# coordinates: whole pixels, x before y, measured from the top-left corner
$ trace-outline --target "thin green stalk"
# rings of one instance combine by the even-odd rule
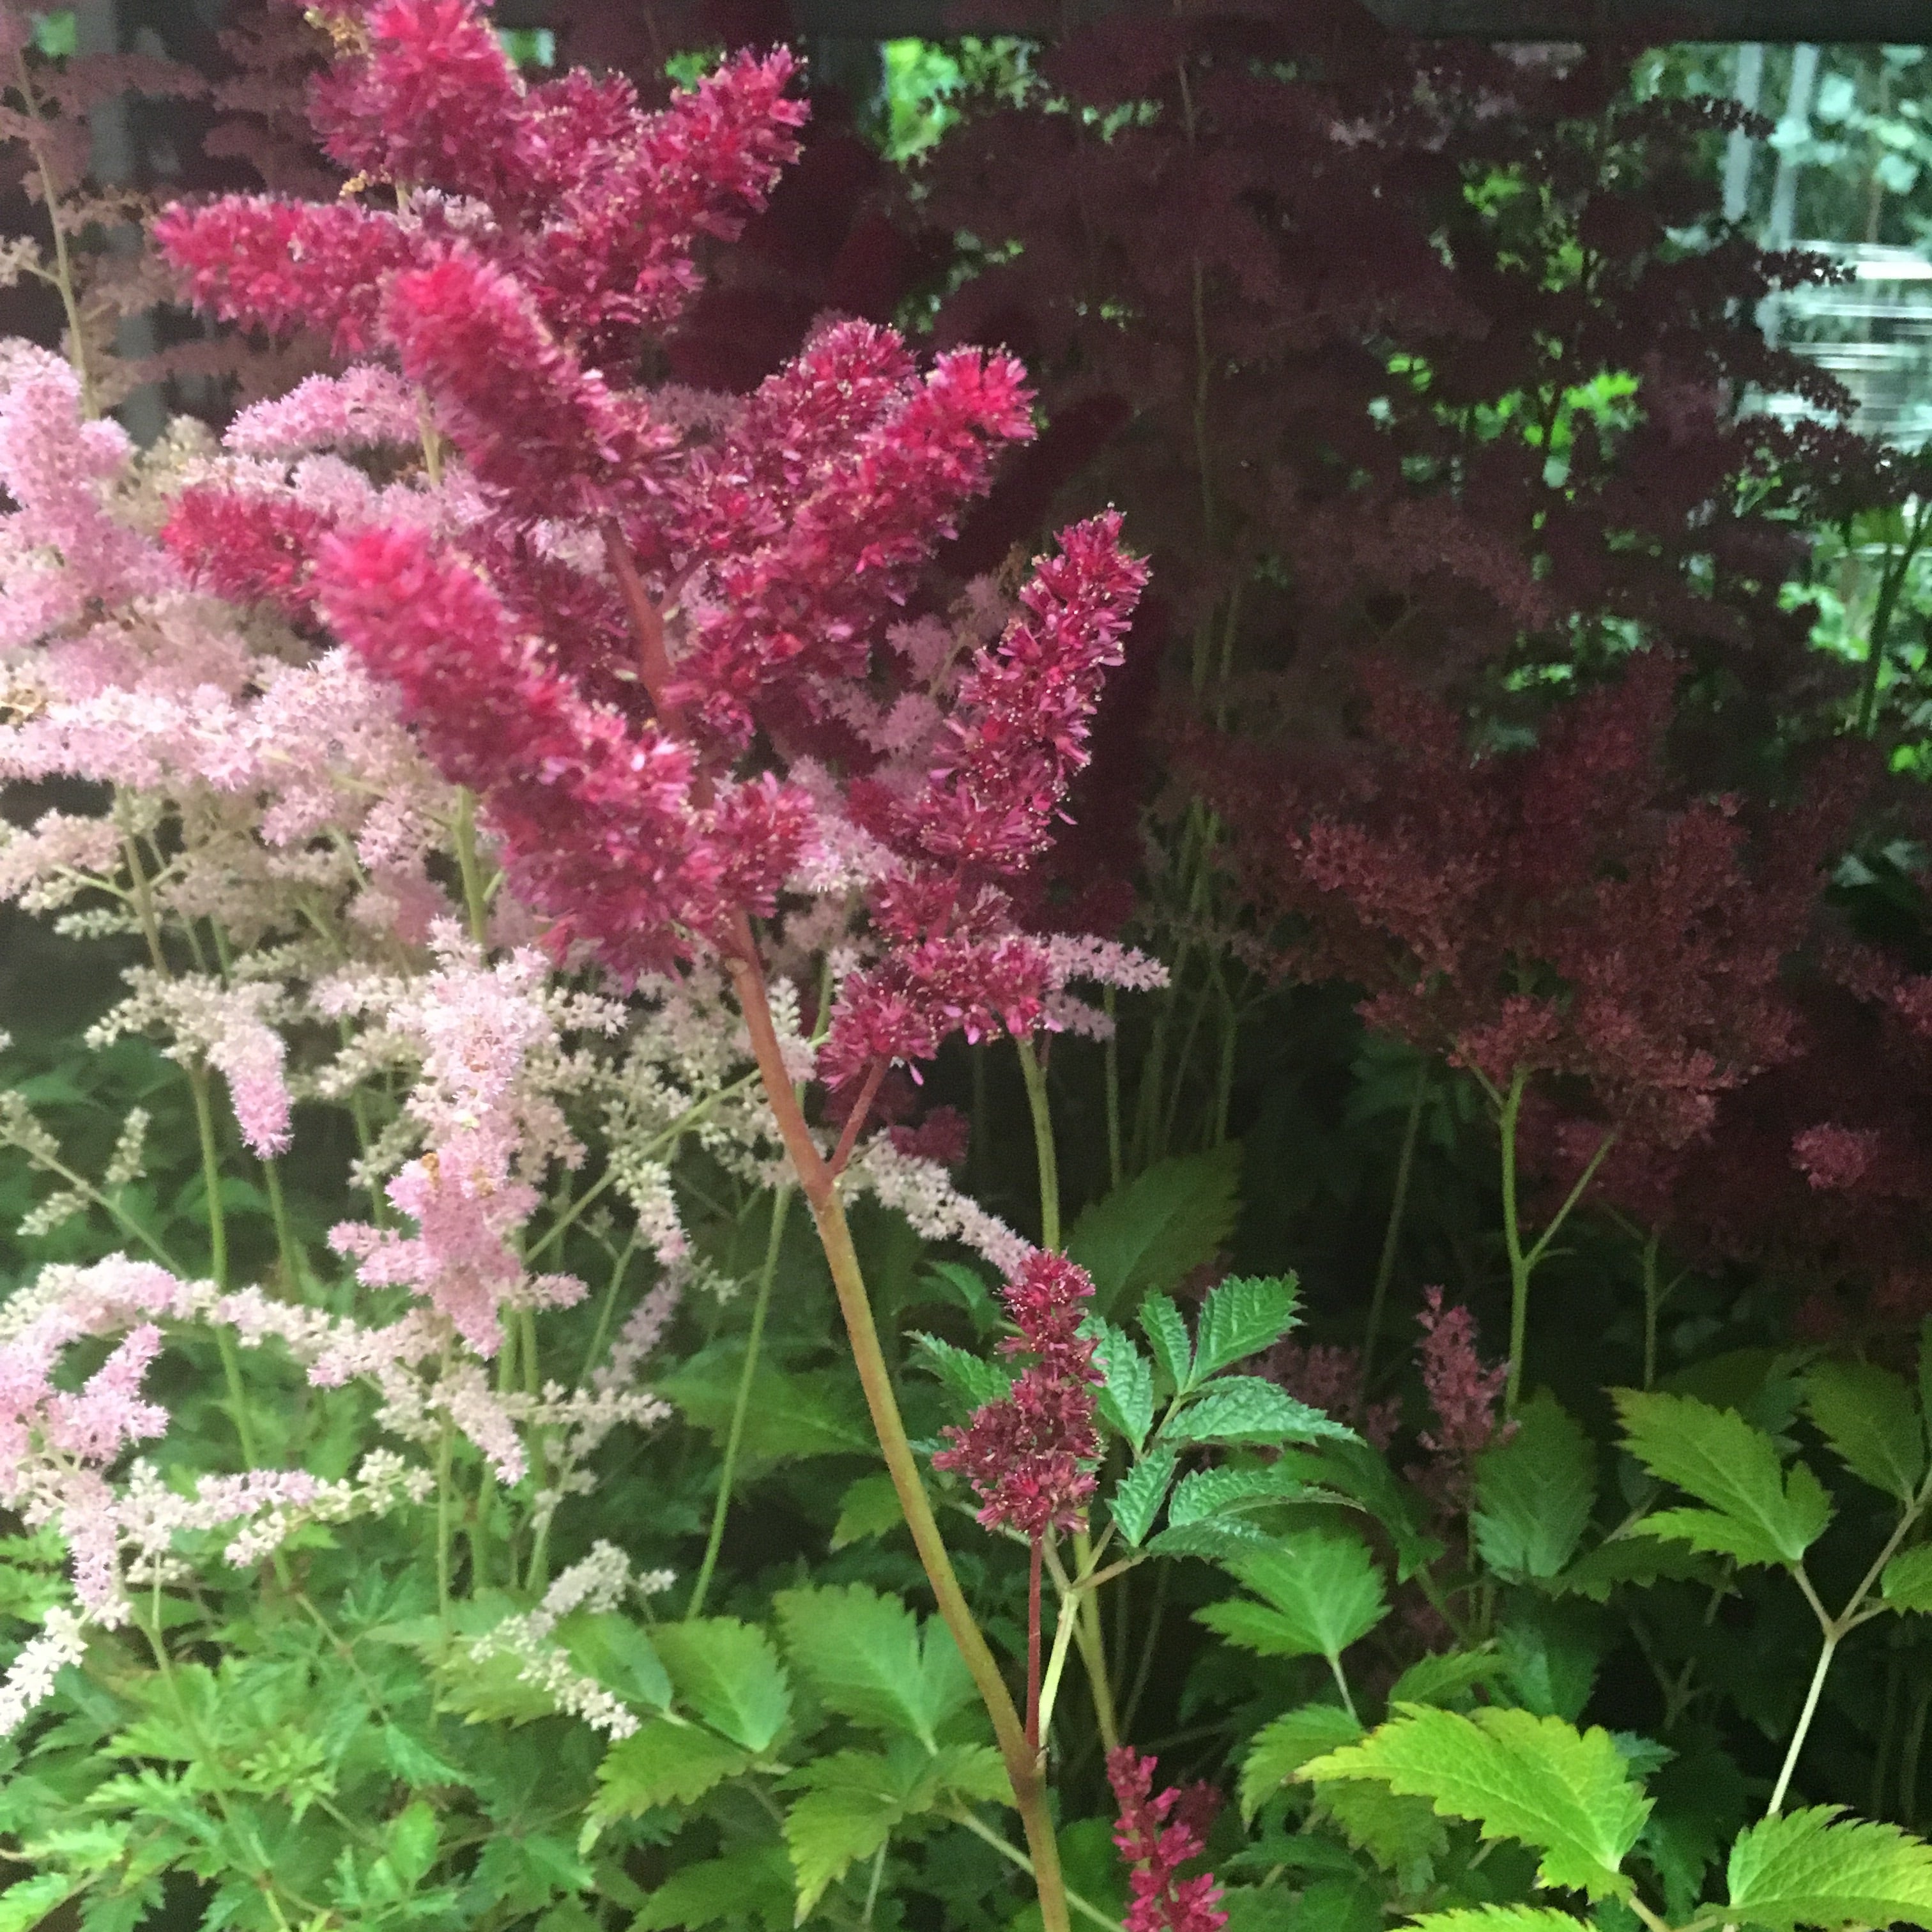
[[[271,1156],[260,1160],[265,1190],[276,1235],[278,1254],[284,1276],[291,1289],[299,1292],[307,1277],[300,1250],[290,1225],[278,1160]]]
[[[1654,1388],[1657,1371],[1660,1303],[1658,1268],[1659,1234],[1654,1229],[1646,1242],[1642,1258],[1642,1282],[1644,1300],[1643,1374],[1642,1388],[1647,1392]]]
[[[1412,1173],[1413,1162],[1432,1068],[1426,1059],[1420,1062],[1402,1133],[1391,1202],[1372,1288],[1363,1348],[1360,1380],[1365,1395],[1369,1388],[1387,1300],[1398,1252]]]
[[[1504,1240],[1510,1275],[1511,1304],[1510,1345],[1505,1395],[1505,1413],[1514,1414],[1521,1388],[1531,1270],[1521,1243],[1516,1184],[1516,1126],[1528,1077],[1526,1070],[1519,1068],[1513,1076],[1501,1116],[1501,1170]]]
[[[1034,1863],[975,1815],[963,1809],[952,1814],[954,1821],[982,1840],[1003,1858],[1037,1882],[1037,1874]],[[1121,1932],[1120,1923],[1069,1887],[1063,1887],[1066,1904],[1106,1932]]]
[[[70,248],[60,212],[61,184],[52,168],[44,143],[31,134],[26,142],[40,178],[43,201],[48,213],[56,262],[52,279],[60,295],[68,323],[69,359],[80,382],[82,413],[90,421],[100,414],[98,392],[86,350],[85,332]],[[38,130],[44,119],[39,94],[34,88],[26,61],[24,45],[16,51],[16,84],[20,90],[26,120]]]
[[[687,1619],[700,1616],[716,1566],[728,1514],[738,1459],[760,1352],[762,1338],[793,1192],[789,1184],[780,1186],[774,1196],[767,1246],[758,1282],[746,1355],[725,1444],[718,1490],[706,1544],[686,1614]]]
[[[1060,1208],[1057,1156],[1045,1072],[1029,1038],[1016,1034],[1015,1041],[1024,1082],[1034,1137],[1038,1172],[1042,1247],[1056,1252],[1061,1246]]]
[[[482,878],[476,849],[475,794],[466,786],[458,788],[454,831],[455,847],[471,935],[478,946],[486,946],[488,920],[488,897]]]
[[[1102,988],[1102,1005],[1108,1023],[1103,1047],[1105,1096],[1110,1188],[1117,1189],[1123,1184],[1124,1174],[1116,988],[1109,985]]]
[[[453,1502],[452,1482],[454,1424],[446,1413],[439,1441],[436,1464],[436,1559],[439,1614],[446,1620],[451,1607],[453,1526]]]
[[[1880,593],[1874,609],[1856,728],[1862,735],[1870,736],[1876,728],[1878,695],[1889,634],[1897,604],[1913,560],[1926,537],[1928,517],[1932,517],[1932,494],[1922,499],[1894,563],[1889,562],[1882,572]]]
[[[620,1291],[630,1261],[638,1244],[638,1234],[634,1228],[622,1250],[617,1254],[593,1334],[577,1379],[580,1386],[587,1383],[592,1371],[602,1355],[610,1330]]]

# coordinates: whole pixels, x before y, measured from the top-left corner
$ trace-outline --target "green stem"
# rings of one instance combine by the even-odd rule
[[[1658,1255],[1659,1235],[1654,1229],[1646,1243],[1642,1259],[1642,1280],[1644,1300],[1643,1372],[1642,1386],[1646,1393],[1654,1388],[1656,1378],[1661,1298],[1659,1291]]]
[[[1777,1816],[1782,1807],[1799,1754],[1815,1715],[1822,1687],[1834,1656],[1840,1636],[1828,1628],[1803,1706],[1779,1773],[1767,1809],[1766,1816]]]
[[[98,396],[86,353],[78,288],[68,242],[60,211],[61,185],[53,171],[45,145],[35,136],[28,136],[26,144],[40,178],[43,200],[49,217],[56,260],[53,280],[61,297],[68,322],[69,358],[80,383],[82,414],[90,421],[100,415]],[[44,120],[40,98],[33,86],[22,47],[16,52],[16,73],[26,118],[37,130]]]
[[[488,919],[488,896],[482,878],[476,850],[475,795],[466,786],[457,788],[454,832],[455,848],[471,934],[478,946],[486,946]]]
[[[1522,1247],[1519,1220],[1516,1166],[1516,1126],[1528,1077],[1526,1070],[1516,1070],[1503,1106],[1500,1122],[1502,1204],[1505,1245],[1510,1273],[1511,1303],[1510,1346],[1504,1412],[1513,1416],[1517,1406],[1522,1380],[1531,1268]]]
[[[587,1384],[592,1370],[601,1357],[608,1338],[620,1288],[630,1260],[638,1246],[638,1237],[634,1229],[622,1250],[617,1254],[594,1332],[577,1379],[580,1386]]]
[[[1365,1397],[1368,1389],[1398,1250],[1412,1177],[1414,1157],[1432,1069],[1429,1060],[1420,1061],[1402,1133],[1390,1210],[1372,1288],[1363,1350],[1360,1382]]]
[[[438,1446],[436,1467],[436,1562],[439,1613],[446,1621],[450,1610],[453,1523],[452,1481],[454,1425],[446,1414]]]
[[[1928,516],[1932,516],[1932,494],[1922,500],[1895,562],[1889,562],[1882,573],[1880,593],[1874,610],[1856,728],[1861,735],[1870,736],[1876,728],[1879,692],[1889,633],[1898,601],[1913,559],[1926,536]]]
[[[301,1292],[307,1276],[299,1247],[295,1240],[288,1218],[278,1160],[267,1156],[260,1162],[283,1272],[291,1292]]]
[[[760,1354],[763,1334],[793,1192],[788,1184],[778,1188],[774,1197],[766,1250],[758,1279],[746,1351],[727,1438],[709,1536],[686,1616],[689,1619],[700,1615],[716,1566],[729,1511],[737,1462]]]
[[[1110,1189],[1118,1189],[1123,1184],[1124,1174],[1116,988],[1109,985],[1102,989],[1102,1004],[1109,1024],[1103,1047],[1105,1097]]]
[[[1038,1170],[1042,1247],[1056,1252],[1061,1246],[1060,1210],[1057,1156],[1045,1072],[1029,1038],[1016,1035],[1015,1042],[1024,1078],[1034,1132]]]
[[[980,1838],[1006,1861],[1037,1881],[1037,1874],[1034,1862],[973,1814],[962,1810],[952,1814],[954,1821]],[[1062,1887],[1066,1904],[1106,1932],[1121,1932],[1120,1923],[1068,1887]]]

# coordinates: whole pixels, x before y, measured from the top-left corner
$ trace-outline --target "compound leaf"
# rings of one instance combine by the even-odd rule
[[[1405,1705],[1400,1714],[1358,1744],[1342,1748],[1305,1766],[1302,1775],[1312,1780],[1378,1780],[1396,1794],[1428,1798],[1438,1814],[1472,1820],[1485,1837],[1516,1838],[1540,1852],[1539,1882],[1584,1892],[1593,1898],[1627,1895],[1632,1888],[1621,1866],[1642,1828],[1651,1803],[1630,1778],[1614,1739],[1600,1728],[1580,1732],[1562,1720],[1508,1707],[1486,1707],[1467,1716],[1440,1708]]]
[[[1890,1824],[1858,1820],[1834,1823],[1843,1808],[1826,1805],[1766,1819],[1742,1834],[1732,1848],[1727,1873],[1731,1907],[1740,1918],[1783,1930],[1798,1925],[1832,1928],[1855,1923],[1880,1926],[1901,1922],[1932,1927],[1932,1846]]]
[[[1273,1345],[1294,1324],[1297,1296],[1294,1276],[1259,1278],[1229,1277],[1210,1292],[1203,1304],[1196,1329],[1192,1380],[1198,1383],[1227,1366]]]

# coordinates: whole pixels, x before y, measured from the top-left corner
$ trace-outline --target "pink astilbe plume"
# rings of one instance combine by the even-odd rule
[[[1468,1504],[1476,1456],[1515,1426],[1502,1420],[1498,1411],[1509,1374],[1507,1363],[1485,1369],[1479,1357],[1474,1317],[1465,1306],[1444,1308],[1442,1288],[1432,1286],[1424,1291],[1424,1304],[1417,1316],[1422,1334],[1418,1351],[1424,1388],[1434,1418],[1433,1426],[1418,1438],[1433,1460],[1417,1474],[1441,1508],[1454,1510]]]
[[[1002,1297],[1019,1334],[1002,1342],[1002,1353],[1034,1358],[1016,1379],[1008,1396],[981,1407],[964,1430],[950,1426],[944,1432],[952,1446],[934,1455],[934,1466],[964,1475],[982,1502],[979,1520],[988,1528],[1009,1526],[1032,1539],[1080,1527],[1096,1481],[1090,1467],[1100,1450],[1094,1421],[1096,1388],[1102,1380],[1093,1363],[1094,1343],[1078,1333],[1094,1288],[1086,1273],[1060,1255],[1036,1250],[1002,1288]]]
[[[1125,1932],[1220,1932],[1229,1916],[1221,1904],[1222,1892],[1210,1873],[1183,1880],[1180,1869],[1205,1850],[1207,1834],[1220,1808],[1220,1795],[1205,1783],[1153,1792],[1152,1783],[1158,1760],[1123,1745],[1108,1754],[1106,1768],[1119,1814],[1113,1840],[1129,1869],[1130,1904],[1123,1922]]]

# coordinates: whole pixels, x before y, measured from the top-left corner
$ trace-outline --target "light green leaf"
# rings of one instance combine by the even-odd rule
[[[872,1856],[888,1841],[895,1828],[916,1814],[929,1811],[944,1792],[944,1773],[937,1760],[928,1760],[915,1748],[912,1759],[898,1747],[886,1756],[848,1749],[814,1760],[784,1780],[788,1788],[803,1790],[788,1811],[784,1831],[797,1882],[796,1922],[802,1924],[830,1887],[857,1860]]]
[[[1306,1442],[1323,1438],[1355,1440],[1354,1431],[1258,1376],[1228,1376],[1214,1382],[1166,1425],[1162,1439],[1172,1442],[1220,1442],[1266,1443]]]
[[[1268,1654],[1316,1654],[1334,1660],[1388,1615],[1380,1574],[1366,1545],[1348,1532],[1324,1528],[1299,1532],[1255,1556],[1238,1558],[1228,1566],[1246,1586],[1265,1600],[1266,1606],[1240,1600],[1210,1605],[1196,1613],[1197,1619],[1238,1643]]]
[[[1004,1760],[995,1747],[984,1744],[952,1744],[940,1749],[926,1773],[941,1793],[970,1803],[998,1803],[1012,1807],[1016,1801]]]
[[[1645,1520],[1646,1532],[1688,1542],[1696,1548],[1728,1554],[1747,1564],[1796,1564],[1825,1528],[1832,1514],[1829,1498],[1808,1467],[1799,1462],[1786,1475],[1772,1437],[1734,1413],[1687,1396],[1625,1390],[1616,1392],[1628,1448],[1652,1474],[1688,1491],[1708,1509],[1667,1511]]]
[[[1563,1721],[1507,1707],[1487,1707],[1468,1715],[1410,1705],[1358,1744],[1346,1746],[1306,1766],[1302,1774],[1312,1779],[1375,1779],[1398,1794],[1429,1798],[1438,1814],[1472,1820],[1485,1837],[1516,1838],[1540,1851],[1539,1882],[1584,1892],[1593,1898],[1628,1896],[1632,1886],[1620,1868],[1649,1814],[1650,1802],[1630,1779],[1613,1738],[1601,1728],[1580,1732]]]
[[[413,1889],[434,1864],[440,1840],[436,1813],[428,1802],[418,1798],[389,1822],[386,1858],[406,1890]]]
[[[1234,1226],[1240,1157],[1239,1143],[1230,1142],[1210,1152],[1160,1161],[1088,1207],[1076,1221],[1066,1245],[1067,1257],[1085,1269],[1094,1282],[1094,1310],[1104,1316],[1136,1305],[1145,1294],[1167,1293],[1220,1248]]]
[[[753,1754],[764,1751],[782,1729],[790,1714],[790,1693],[785,1675],[766,1633],[732,1618],[711,1618],[659,1624],[656,1631],[657,1648],[679,1696],[711,1727]]]
[[[1843,1808],[1826,1805],[1766,1819],[1738,1838],[1730,1856],[1728,1879],[1731,1907],[1740,1918],[1780,1931],[1797,1925],[1834,1928],[1856,1923],[1880,1927],[1901,1922],[1932,1927],[1932,1847],[1891,1824],[1859,1820],[1835,1823]]]
[[[1593,1448],[1582,1427],[1548,1394],[1539,1394],[1519,1408],[1516,1428],[1508,1439],[1483,1452],[1475,1465],[1477,1505],[1472,1525],[1481,1560],[1496,1575],[1511,1582],[1552,1578],[1568,1563],[1588,1524],[1596,1499],[1596,1466]]]
[[[827,1708],[868,1728],[911,1734],[931,1751],[937,1749],[937,1727],[974,1698],[971,1678],[949,1632],[938,1619],[928,1620],[922,1634],[917,1620],[904,1603],[857,1584],[782,1592],[774,1602],[790,1661],[808,1678]]]
[[[1192,1380],[1198,1383],[1235,1362],[1271,1346],[1294,1324],[1297,1296],[1294,1276],[1276,1278],[1228,1277],[1210,1292],[1204,1300],[1197,1326]]]
[[[1102,1418],[1126,1438],[1136,1454],[1141,1450],[1153,1423],[1154,1404],[1152,1369],[1124,1330],[1098,1317],[1090,1317],[1082,1324],[1080,1334],[1096,1341],[1095,1364],[1106,1380],[1096,1404]]]
[[[758,1921],[770,1932],[782,1932],[794,1919],[794,1892],[791,1867],[784,1849],[775,1844],[735,1849],[730,1856],[682,1867],[652,1888],[631,1923],[630,1932],[698,1932],[721,1921]]]
[[[1144,1303],[1139,1312],[1140,1323],[1150,1342],[1156,1361],[1174,1390],[1184,1388],[1190,1375],[1192,1348],[1184,1321],[1174,1304],[1164,1295],[1154,1295]]]
[[[1238,1796],[1244,1821],[1250,1822],[1262,1806],[1277,1793],[1288,1779],[1312,1760],[1358,1740],[1363,1735],[1360,1724],[1339,1706],[1312,1703],[1288,1712],[1272,1721],[1255,1736],[1241,1768]]]
[[[79,1881],[62,1874],[45,1874],[11,1882],[0,1895],[0,1932],[33,1932],[45,1918],[79,1888]]]
[[[1138,1547],[1144,1540],[1156,1518],[1174,1473],[1178,1459],[1175,1450],[1158,1447],[1123,1477],[1108,1503],[1110,1513],[1124,1539],[1131,1546]]]
[[[857,1479],[844,1492],[830,1544],[833,1551],[892,1531],[903,1522],[903,1513],[890,1473],[876,1472]]]
[[[1904,1612],[1932,1611],[1932,1544],[1922,1544],[1899,1553],[1888,1563],[1880,1580],[1881,1593],[1886,1602],[1893,1609]]]
[[[1820,1362],[1805,1378],[1807,1405],[1813,1421],[1848,1469],[1862,1480],[1903,1502],[1910,1502],[1924,1474],[1926,1454],[1924,1430],[1912,1394],[1902,1378],[1871,1363],[1850,1360]]]
[[[1009,1394],[1014,1377],[1012,1372],[989,1359],[928,1334],[916,1332],[910,1337],[926,1366],[940,1378],[962,1411],[969,1413]]]
[[[1581,1932],[1584,1922],[1556,1909],[1522,1904],[1491,1905],[1420,1914],[1408,1922],[1406,1932]]]
[[[611,1745],[597,1770],[601,1789],[592,1808],[599,1817],[634,1816],[667,1804],[689,1806],[718,1784],[747,1768],[750,1755],[700,1728],[660,1717],[647,1719],[637,1732]]]
[[[1317,1788],[1318,1803],[1340,1828],[1348,1842],[1394,1876],[1400,1892],[1412,1895],[1424,1891],[1430,1882],[1435,1861],[1448,1849],[1447,1828],[1426,1799],[1397,1794],[1384,1784],[1371,1780],[1344,1780],[1322,1782]]]

